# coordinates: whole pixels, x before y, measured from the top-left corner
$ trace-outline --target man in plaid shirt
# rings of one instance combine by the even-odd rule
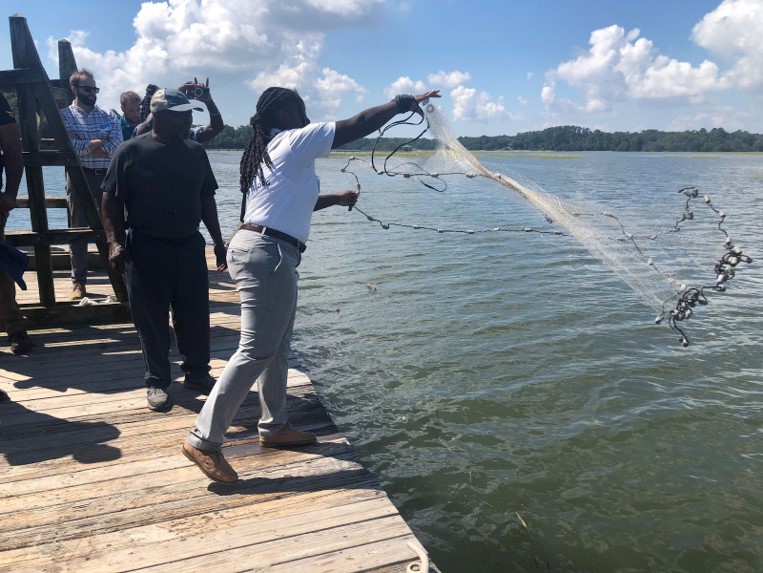
[[[91,72],[83,69],[72,74],[69,81],[75,100],[70,106],[61,110],[61,117],[75,151],[79,157],[85,177],[96,204],[100,208],[102,192],[101,186],[112,156],[123,140],[122,131],[117,117],[96,105],[98,88]],[[86,296],[86,287],[88,267],[86,240],[72,241],[70,246],[73,289],[69,300],[77,300]],[[74,185],[67,173],[66,182],[67,199],[72,227],[87,227],[88,225],[81,199],[82,193],[74,189]]]

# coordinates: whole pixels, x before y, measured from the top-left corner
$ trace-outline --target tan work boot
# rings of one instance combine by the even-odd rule
[[[235,483],[238,479],[238,475],[225,459],[220,450],[210,451],[203,451],[185,442],[182,447],[182,452],[186,457],[197,465],[206,476],[215,481],[226,483]]]
[[[300,431],[293,428],[289,425],[285,425],[276,435],[266,437],[260,436],[259,439],[260,444],[265,447],[282,447],[310,445],[316,443],[317,439],[315,435],[309,432]]]
[[[83,298],[87,295],[86,290],[84,285],[76,283],[74,283],[72,292],[69,296],[69,300],[79,300]]]

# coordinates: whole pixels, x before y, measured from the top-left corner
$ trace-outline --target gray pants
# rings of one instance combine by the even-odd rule
[[[72,284],[85,285],[87,281],[88,265],[88,243],[84,240],[77,240],[72,242],[70,246],[71,272]],[[66,189],[67,203],[72,227],[89,227],[84,208],[79,194],[75,192],[74,186],[67,172],[66,179]],[[107,169],[98,170],[98,174],[83,168],[84,174],[93,195],[99,214],[100,210],[102,193],[101,186]]]
[[[260,436],[266,437],[276,434],[287,424],[286,403],[286,390],[288,371],[288,358],[297,302],[297,268],[302,258],[297,249],[286,242],[241,229],[229,244],[227,259],[231,276],[234,280],[241,299],[241,334],[238,348],[226,366],[205,403],[188,438],[188,443],[202,450],[218,450],[223,442],[225,433],[254,383],[258,383],[261,415],[258,427]]]

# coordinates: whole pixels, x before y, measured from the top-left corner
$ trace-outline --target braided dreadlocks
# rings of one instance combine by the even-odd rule
[[[272,138],[271,129],[280,127],[279,123],[278,112],[301,104],[301,98],[295,90],[278,87],[271,87],[264,91],[257,102],[255,115],[251,117],[250,124],[253,129],[253,134],[243,153],[240,164],[240,190],[244,195],[253,184],[255,177],[259,178],[262,185],[267,185],[263,170],[263,165],[273,168],[272,162],[267,150],[267,145]]]

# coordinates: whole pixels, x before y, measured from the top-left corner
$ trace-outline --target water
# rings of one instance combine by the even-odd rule
[[[759,265],[747,267],[687,325],[694,345],[682,350],[670,329],[652,324],[653,312],[622,282],[569,238],[522,234],[450,235],[411,230],[385,230],[342,208],[316,213],[310,243],[303,262],[296,344],[329,410],[444,571],[763,571],[763,470],[760,297],[763,278]],[[759,250],[758,214],[763,213],[763,156],[631,155],[601,153],[559,158],[485,155],[480,158],[493,171],[517,170],[553,193],[672,222],[683,206],[676,190],[694,184],[723,206],[742,246]],[[443,194],[366,174],[360,208],[381,219],[448,228],[543,227],[545,222],[521,200],[487,181],[456,185]],[[353,186],[336,174],[343,161],[330,159],[319,166],[324,190]]]
[[[444,572],[569,571],[603,572],[622,571],[762,571],[763,567],[763,371],[761,363],[763,277],[758,218],[763,211],[763,155],[739,155],[582,153],[479,155],[491,171],[516,171],[559,196],[629,213],[637,220],[671,224],[684,207],[676,190],[693,184],[725,210],[733,237],[757,262],[741,268],[726,294],[718,294],[686,324],[693,345],[683,350],[672,330],[653,324],[654,312],[616,276],[569,238],[525,233],[453,234],[382,227],[340,207],[317,212],[301,268],[300,303],[294,344],[332,415]],[[454,182],[445,194],[365,172],[359,207],[379,219],[453,229],[549,227],[526,203],[490,181]],[[210,152],[221,190],[217,197],[223,230],[233,230],[238,214],[238,152]],[[339,172],[346,159],[333,157],[318,164],[324,192],[354,187],[354,179]],[[677,267],[696,268],[695,261],[679,260]]]

